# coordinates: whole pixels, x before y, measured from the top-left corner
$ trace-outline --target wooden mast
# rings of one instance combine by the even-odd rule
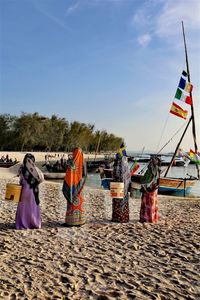
[[[192,100],[191,107],[192,126],[193,139],[194,141],[195,152],[196,154],[198,150],[196,138],[196,129],[195,125],[194,110],[192,95],[192,93],[190,90],[190,96]],[[187,71],[188,77],[188,82],[190,82],[190,75],[188,59],[187,49],[186,42],[184,27],[183,20],[182,23],[182,27],[184,43],[185,52],[186,64]],[[198,180],[199,178],[199,168],[197,164],[196,163],[197,174]]]
[[[173,162],[174,159],[181,143],[186,132],[191,121],[192,121],[192,130],[194,142],[195,151],[197,154],[198,149],[196,139],[196,130],[195,125],[194,112],[193,101],[192,101],[191,108],[191,116],[185,129],[177,146],[173,156],[172,157],[170,164],[167,169],[164,175],[164,177],[166,177],[171,166],[172,166]],[[188,82],[190,82],[190,76],[188,58],[186,43],[184,27],[183,22],[182,20],[182,26],[184,45],[185,51],[186,65],[188,78]],[[198,180],[199,178],[199,169],[197,164],[196,163],[197,174]],[[192,93],[190,90],[190,96],[192,100],[192,98]]]
[[[96,156],[98,152],[100,144],[101,136],[101,132],[100,134],[97,146],[95,152],[94,162],[95,160],[96,162]]]

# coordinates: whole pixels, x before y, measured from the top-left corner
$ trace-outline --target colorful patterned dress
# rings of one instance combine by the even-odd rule
[[[126,157],[118,155],[117,154],[115,161],[113,169],[113,181],[116,182],[123,182],[124,184],[124,197],[123,199],[119,198],[113,198],[112,201],[112,221],[115,222],[125,223],[129,221],[129,197],[128,190],[131,179],[130,176],[130,172],[128,167],[128,163]]]
[[[145,174],[143,179],[142,190],[141,206],[140,211],[140,222],[147,222],[152,223],[157,222],[160,220],[160,216],[158,213],[158,189],[160,173],[160,169],[159,166],[160,162],[159,158],[155,157],[153,157],[150,161],[148,168]]]
[[[84,199],[81,193],[83,189],[85,183],[86,175],[86,167],[84,161],[83,154],[80,148],[76,148],[73,153],[73,159],[68,160],[66,172],[63,185],[63,194],[67,201],[67,209],[65,219],[65,226],[75,226],[84,224],[86,220],[85,216],[84,205]]]

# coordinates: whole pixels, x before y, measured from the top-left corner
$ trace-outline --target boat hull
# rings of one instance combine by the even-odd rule
[[[192,186],[196,183],[197,179],[195,178],[189,179],[191,178],[177,178],[165,177],[161,177],[159,181],[159,186],[158,190],[159,194],[165,194],[181,196],[185,196],[185,195],[190,193]],[[105,169],[101,170],[101,183],[105,190],[110,188],[110,183],[112,180],[112,169]],[[143,175],[138,174],[134,174],[131,178],[133,188],[138,189],[140,189],[142,181]]]
[[[9,168],[13,166],[18,163],[19,163],[19,161],[15,161],[13,162],[0,162],[0,167],[7,168]]]
[[[174,194],[181,195],[179,194],[185,195],[185,193],[189,193],[189,192],[196,181],[196,178],[192,179],[182,178],[175,178],[165,177],[161,177],[159,181],[159,187],[158,192],[161,194]],[[141,184],[141,179],[142,181],[143,176],[138,174],[134,174],[131,178],[132,182],[138,183]]]
[[[43,173],[44,175],[44,179],[47,180],[63,180],[65,175],[65,173],[55,173],[51,172],[53,173]]]

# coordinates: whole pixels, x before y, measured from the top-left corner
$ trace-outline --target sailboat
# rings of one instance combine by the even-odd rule
[[[195,122],[194,111],[193,102],[192,100],[190,104],[191,108],[191,115],[187,124],[173,154],[170,163],[165,172],[163,177],[160,177],[159,186],[159,192],[162,193],[170,193],[168,194],[175,193],[181,193],[185,196],[189,189],[195,184],[198,179],[199,181],[199,167],[197,163],[196,165],[196,169],[197,175],[195,176],[197,177],[188,175],[188,177],[182,178],[175,178],[169,177],[167,176],[169,171],[173,164],[176,155],[178,150],[191,122],[192,122],[192,132],[194,143],[195,153],[198,153],[198,150],[196,138],[196,131]],[[182,22],[182,27],[184,44],[185,52],[186,63],[188,83],[190,84],[190,76],[188,58],[187,51],[185,34],[183,20]],[[131,178],[132,182],[138,183],[142,183],[141,182],[143,175],[139,174],[134,174]],[[189,95],[190,99],[192,99],[192,90],[190,90]]]
[[[187,124],[177,145],[173,155],[172,154],[171,160],[164,174],[164,176],[160,177],[159,184],[159,188],[158,192],[161,193],[173,194],[184,195],[189,191],[199,178],[199,167],[196,163],[196,169],[197,175],[195,176],[188,175],[184,178],[175,178],[167,176],[170,169],[173,165],[177,152],[179,149],[182,141],[188,129],[190,124],[192,123],[192,132],[194,143],[195,153],[198,153],[198,149],[196,139],[196,132],[194,112],[193,102],[191,100],[191,115]],[[102,184],[104,188],[109,188],[109,184],[112,179],[112,169],[104,169],[104,171],[101,175],[102,180]],[[187,73],[186,71],[188,82],[190,85],[190,76],[188,59],[186,43],[184,25],[182,21],[182,27],[184,44],[185,52],[186,63]],[[131,180],[134,186],[139,187],[142,182],[143,175],[139,173],[135,173],[131,176]],[[189,90],[189,96],[192,100],[192,90]],[[160,155],[160,151],[165,147],[161,147],[163,148],[155,155]]]

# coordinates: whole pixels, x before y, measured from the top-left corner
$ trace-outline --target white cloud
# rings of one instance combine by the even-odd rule
[[[183,0],[175,1],[169,0],[165,2],[164,1],[164,5],[160,15],[156,21],[155,26],[155,33],[160,36],[168,36],[175,35],[180,33],[180,24],[182,20],[186,25],[188,29],[189,30],[193,30],[200,29],[200,1],[198,0],[193,0],[187,1]]]
[[[151,35],[147,33],[145,34],[144,34],[138,37],[138,39],[137,39],[139,44],[144,47],[148,45],[150,43],[151,39]]]
[[[160,38],[173,37],[180,36],[181,28],[181,21],[183,21],[187,31],[195,31],[200,29],[200,0],[189,0],[191,1],[179,0],[176,1],[172,0],[156,0],[158,1],[147,2],[134,13],[133,17],[132,22],[143,33],[138,39],[139,44],[143,46],[140,38],[147,35],[149,40],[151,40],[152,36],[156,36]],[[148,33],[145,32],[148,27]]]

